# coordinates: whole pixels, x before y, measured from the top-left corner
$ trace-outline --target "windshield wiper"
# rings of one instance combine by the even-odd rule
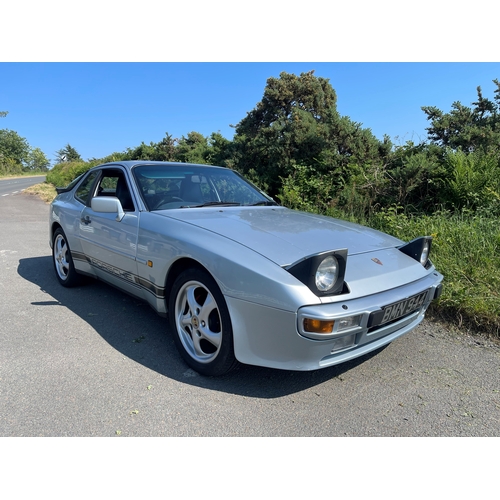
[[[278,203],[277,203],[273,201],[262,201],[255,203],[248,206],[278,206]]]
[[[206,202],[202,204],[194,205],[186,205],[179,207],[182,208],[198,208],[212,206],[239,206],[242,204],[237,202],[219,201],[209,201],[211,202]]]

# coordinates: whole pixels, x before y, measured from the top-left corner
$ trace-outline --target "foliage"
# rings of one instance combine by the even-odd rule
[[[94,165],[94,163],[79,161],[72,161],[70,162],[63,162],[56,165],[47,173],[46,182],[53,184],[56,187],[64,187],[77,177],[85,172]],[[100,163],[99,161],[95,163]]]
[[[335,182],[331,175],[321,175],[316,168],[301,164],[293,165],[293,170],[287,177],[282,179],[282,186],[278,198],[282,204],[294,209],[312,212],[325,213],[332,202],[332,197]]]
[[[38,148],[31,148],[27,140],[14,131],[3,128],[0,132],[0,175],[9,175],[32,171],[46,171],[51,164],[43,152]],[[0,111],[0,118],[6,117],[9,113],[6,111]]]
[[[246,174],[252,171],[259,179],[261,184],[267,185],[271,195],[276,195],[280,188],[280,180],[294,176],[295,165],[306,165],[314,168],[321,174],[327,173],[337,179],[349,173],[345,170],[351,162],[369,162],[380,158],[384,147],[370,132],[348,118],[340,116],[336,109],[336,94],[328,79],[316,77],[313,71],[298,76],[282,72],[279,78],[268,78],[263,98],[236,127],[234,142],[235,168]]]
[[[14,131],[6,129],[2,129],[0,132],[0,159],[10,159],[22,166],[27,160],[30,148],[27,140]]]
[[[210,134],[207,140],[208,146],[205,156],[206,163],[213,165],[229,167],[230,168],[234,168],[233,148],[233,142],[225,138],[224,138],[220,132]]]
[[[161,141],[157,143],[152,142],[148,145],[143,142],[138,146],[134,148],[128,148],[121,159],[124,160],[140,160],[163,161],[175,161],[175,148],[177,140],[167,133]]]
[[[75,148],[68,144],[56,152],[56,162],[59,163],[64,162],[68,162],[81,161],[82,159],[80,155]]]
[[[491,151],[498,151],[500,143],[500,82],[496,78],[493,82],[496,87],[493,100],[483,97],[481,87],[477,87],[477,101],[472,103],[472,107],[465,106],[457,101],[452,104],[451,111],[446,113],[433,106],[425,106],[421,108],[427,116],[431,124],[427,129],[430,140],[443,147],[448,147],[455,150],[460,149],[467,152],[480,150],[484,152]]]
[[[18,162],[11,158],[2,157],[0,152],[0,176],[22,174],[22,165]]]
[[[350,165],[350,169],[351,175],[344,181],[340,190],[338,191],[336,204],[343,215],[354,219],[366,217],[379,210],[382,204],[387,203],[388,195],[390,188],[390,180],[387,174],[387,165],[377,162],[366,164],[354,164]]]
[[[102,158],[92,158],[88,160],[89,165],[93,165],[92,166],[110,162],[124,161],[129,159],[127,153],[125,152],[115,152]]]
[[[206,158],[208,151],[208,139],[201,134],[195,131],[188,133],[187,137],[182,136],[175,149],[175,157],[176,161],[184,162],[188,163],[205,164],[207,163]]]
[[[182,136],[181,139],[176,139],[167,133],[163,139],[158,143],[152,142],[148,145],[143,142],[138,146],[134,148],[128,148],[124,154],[114,153],[114,159],[126,160],[176,161],[203,164],[208,164],[226,166],[232,166],[232,142],[226,139],[219,133],[212,133],[208,138],[197,132],[193,131],[186,136]]]
[[[38,148],[31,148],[26,139],[20,136],[17,132],[3,128],[0,132],[0,174],[5,175],[33,171],[46,171],[51,164],[42,151]]]
[[[388,159],[385,174],[388,182],[387,189],[379,200],[380,206],[387,206],[392,204],[403,205],[407,207],[412,207],[412,210],[427,213],[432,212],[443,203],[442,194],[447,182],[447,171],[443,163],[443,150],[435,145],[423,143],[415,144],[411,140],[402,145],[394,147]]]
[[[468,153],[468,155],[460,150],[456,151],[447,151],[445,161],[449,171],[449,177],[447,185],[448,195],[451,206],[457,209],[480,210],[488,212],[492,215],[500,215],[500,204],[498,194],[500,190],[500,167],[497,158],[491,155],[487,155],[480,151]]]
[[[190,132],[187,137],[182,137],[179,141],[168,134],[159,142],[152,142],[148,145],[143,142],[135,148],[129,148],[123,152],[115,152],[103,158],[93,158],[86,162],[82,160],[61,161],[52,168],[47,176],[47,181],[57,186],[66,186],[76,177],[93,166],[108,162],[135,160],[166,161],[180,161],[205,164],[207,163],[231,166],[231,142],[226,139],[219,133],[213,133],[207,138],[196,132]],[[72,152],[69,145],[58,153],[64,155]]]
[[[26,169],[32,171],[40,171],[38,172],[48,171],[50,164],[50,162],[40,148],[30,148],[26,161]]]
[[[151,141],[149,145],[142,142],[140,145],[134,148],[128,148],[125,155],[123,159],[128,160],[147,160],[156,161],[157,155],[156,144]]]

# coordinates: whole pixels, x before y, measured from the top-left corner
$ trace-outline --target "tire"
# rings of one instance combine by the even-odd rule
[[[54,232],[52,249],[53,261],[56,276],[60,284],[65,287],[71,287],[79,285],[81,282],[81,276],[76,272],[72,258],[70,249],[64,232],[60,227]]]
[[[234,355],[233,333],[229,312],[223,296],[214,279],[206,272],[200,269],[193,268],[182,272],[174,282],[169,299],[169,321],[176,346],[185,362],[194,370],[205,376],[219,376],[227,373],[239,365]]]

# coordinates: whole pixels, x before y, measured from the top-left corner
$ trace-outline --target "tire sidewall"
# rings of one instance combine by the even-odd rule
[[[71,254],[71,252],[67,238],[62,228],[57,228],[54,233],[53,237],[52,246],[52,259],[55,273],[58,280],[61,285],[65,287],[72,287],[77,285],[80,281],[79,276],[76,271],[74,265]],[[55,254],[56,248],[56,240],[59,235],[63,238],[67,247],[68,274],[66,279],[62,279],[57,269]]]

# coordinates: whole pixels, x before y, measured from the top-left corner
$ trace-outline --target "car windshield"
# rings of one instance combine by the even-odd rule
[[[181,165],[142,165],[134,167],[133,172],[136,182],[149,211],[184,208],[196,208],[210,206],[238,206],[277,205],[274,201],[234,171],[221,167]]]

